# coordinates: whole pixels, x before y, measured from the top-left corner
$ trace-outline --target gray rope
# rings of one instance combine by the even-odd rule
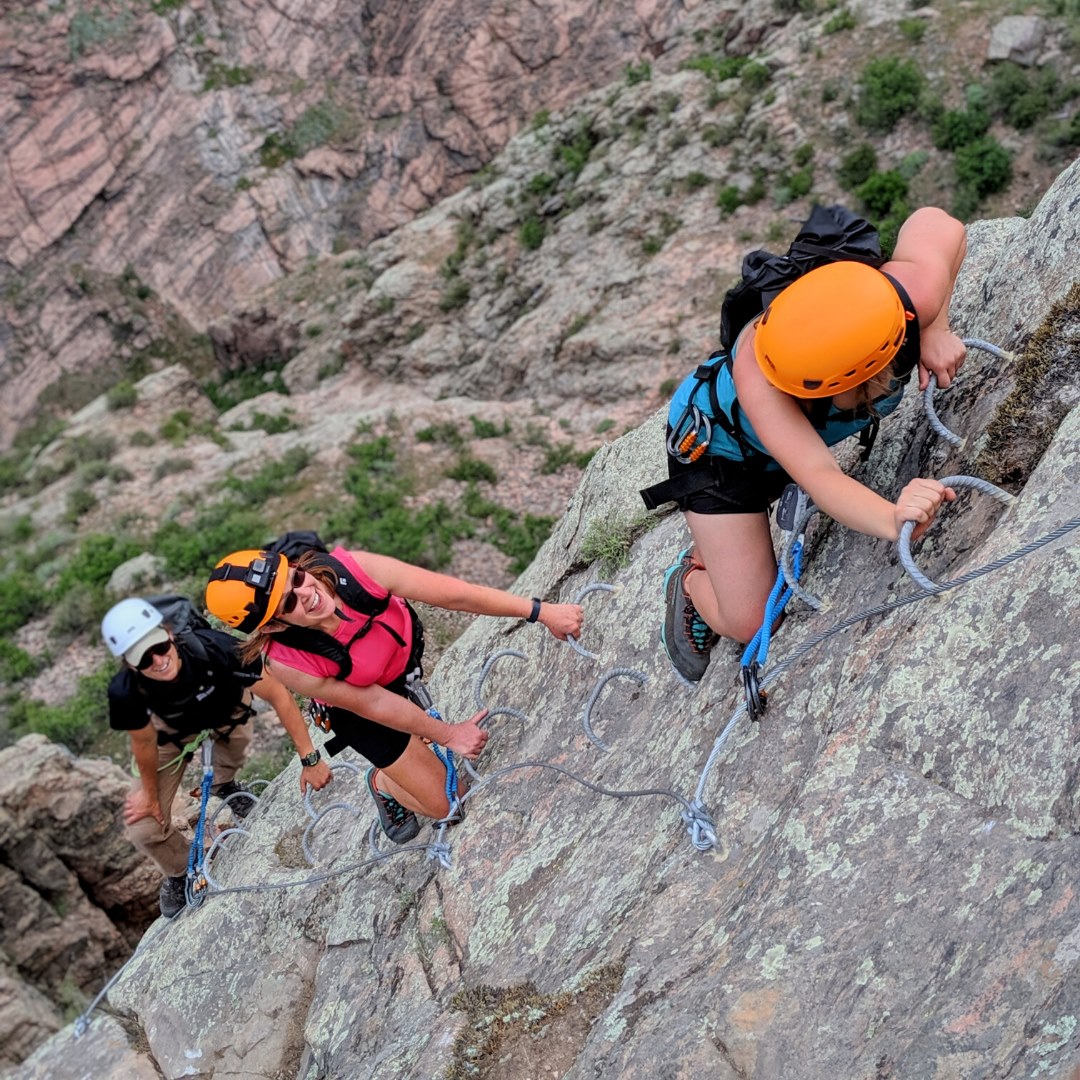
[[[933,594],[942,590],[943,586],[939,586],[921,572],[916,565],[910,550],[911,538],[917,523],[913,521],[908,521],[903,524],[897,544],[900,562],[907,573],[926,593]],[[1010,507],[1016,500],[1015,496],[983,479],[969,476],[951,476],[942,479],[940,483],[947,487],[971,489],[990,496]]]
[[[505,649],[496,652],[486,659],[475,679],[474,686],[475,700],[478,711],[486,708],[482,696],[482,690],[483,684],[495,663],[502,657],[512,657],[522,659],[527,659],[526,653],[513,649]]]
[[[312,820],[317,820],[329,807],[321,811],[316,811],[313,804],[315,789],[309,786],[304,792],[303,803],[305,811]],[[358,777],[361,771],[355,763],[343,760],[329,765],[331,772],[342,770],[348,771]]]
[[[930,372],[928,384],[923,393],[923,399],[924,409],[931,429],[939,436],[958,449],[963,449],[966,443],[966,438],[957,435],[944,425],[936,413],[933,401],[933,396],[938,387],[936,374]]]
[[[589,695],[582,714],[582,723],[585,735],[600,749],[605,752],[610,752],[610,747],[595,734],[591,725],[591,713],[601,693],[609,681],[616,677],[624,677],[629,678],[641,685],[649,683],[649,677],[642,672],[632,669],[620,667],[613,669],[601,677]]]
[[[793,551],[795,542],[803,538],[807,524],[819,508],[809,501],[808,505],[803,508],[793,526],[783,548],[781,564],[786,586],[792,590],[792,595],[803,601],[809,608],[820,612],[826,610],[825,603],[805,590],[796,579],[793,562]]]
[[[251,832],[241,827],[237,826],[224,830],[215,837],[203,860],[202,875],[210,888],[221,888],[210,874],[209,868],[213,856],[227,837],[238,834],[244,836],[251,836]]]
[[[257,803],[258,797],[252,792],[245,792],[239,791],[231,794],[221,801],[206,823],[206,829],[208,830],[213,827],[219,814],[227,806],[234,800],[238,800],[248,798],[253,798]],[[269,783],[269,781],[264,781],[264,784]]]
[[[574,600],[574,604],[581,604],[584,599],[593,592],[620,592],[622,587],[606,583],[596,582],[583,587],[577,594]],[[566,634],[566,640],[573,650],[586,659],[594,660],[599,659],[598,655],[584,648],[572,634]]]
[[[966,439],[955,434],[941,421],[936,412],[933,400],[934,392],[938,389],[937,376],[931,372],[927,386],[923,392],[923,402],[929,425],[938,435],[957,448],[962,449],[966,443]],[[1016,355],[978,338],[963,338],[964,347],[984,350],[1001,359],[1012,361]]]
[[[873,617],[886,614],[925,599],[931,594],[922,592],[911,594],[847,617],[806,641],[765,676],[760,687],[765,689],[812,650],[828,639],[858,623]],[[1013,563],[1054,542],[1080,527],[1080,517],[1074,517],[1044,535],[1001,557],[935,587],[936,594],[954,589]],[[728,723],[716,740],[699,780],[694,801],[698,805],[703,805],[703,795],[710,773],[739,721],[746,713],[745,703],[741,701]]]

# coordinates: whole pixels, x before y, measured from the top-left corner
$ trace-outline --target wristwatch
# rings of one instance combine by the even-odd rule
[[[299,755],[302,766],[307,767],[315,766],[320,759],[321,755],[319,749],[315,748],[312,752],[306,755]]]

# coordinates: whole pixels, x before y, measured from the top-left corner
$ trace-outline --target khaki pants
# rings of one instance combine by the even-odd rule
[[[125,834],[137,849],[151,859],[166,876],[176,877],[186,875],[191,841],[173,826],[172,805],[191,755],[187,755],[179,762],[175,761],[182,750],[175,742],[168,742],[158,747],[158,788],[159,804],[166,822],[165,828],[151,815],[125,827]],[[228,728],[218,729],[209,734],[213,744],[214,792],[222,784],[232,780],[244,761],[246,750],[252,738],[252,725],[249,721],[236,727],[226,736],[224,732]],[[154,717],[154,726],[160,730],[172,731]],[[198,736],[193,734],[180,739],[189,742]],[[136,779],[133,790],[141,788],[141,781]]]

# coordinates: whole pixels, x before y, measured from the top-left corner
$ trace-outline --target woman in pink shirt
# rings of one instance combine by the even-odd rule
[[[464,723],[449,724],[427,713],[408,697],[408,676],[422,673],[423,627],[407,599],[451,610],[540,621],[558,639],[580,632],[584,615],[579,605],[545,603],[426,570],[383,555],[338,548],[329,554],[311,551],[290,562],[283,554],[249,550],[229,555],[216,566],[206,590],[206,607],[227,624],[250,635],[244,655],[264,654],[266,668],[290,689],[320,705],[336,736],[326,744],[331,754],[349,744],[372,763],[365,777],[386,834],[397,843],[407,842],[419,832],[417,814],[439,819],[449,814],[444,766],[424,742],[435,742],[468,758],[478,757],[489,736],[479,725],[487,711],[478,712]]]

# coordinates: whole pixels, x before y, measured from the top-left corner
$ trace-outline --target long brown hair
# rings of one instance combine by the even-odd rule
[[[337,580],[334,571],[321,562],[321,552],[309,551],[289,563],[289,573],[294,568],[300,569],[313,577],[330,591],[332,598],[337,598],[336,588]],[[237,650],[242,662],[249,663],[265,652],[274,635],[274,630],[267,627],[286,625],[272,617],[268,621],[251,633]]]

